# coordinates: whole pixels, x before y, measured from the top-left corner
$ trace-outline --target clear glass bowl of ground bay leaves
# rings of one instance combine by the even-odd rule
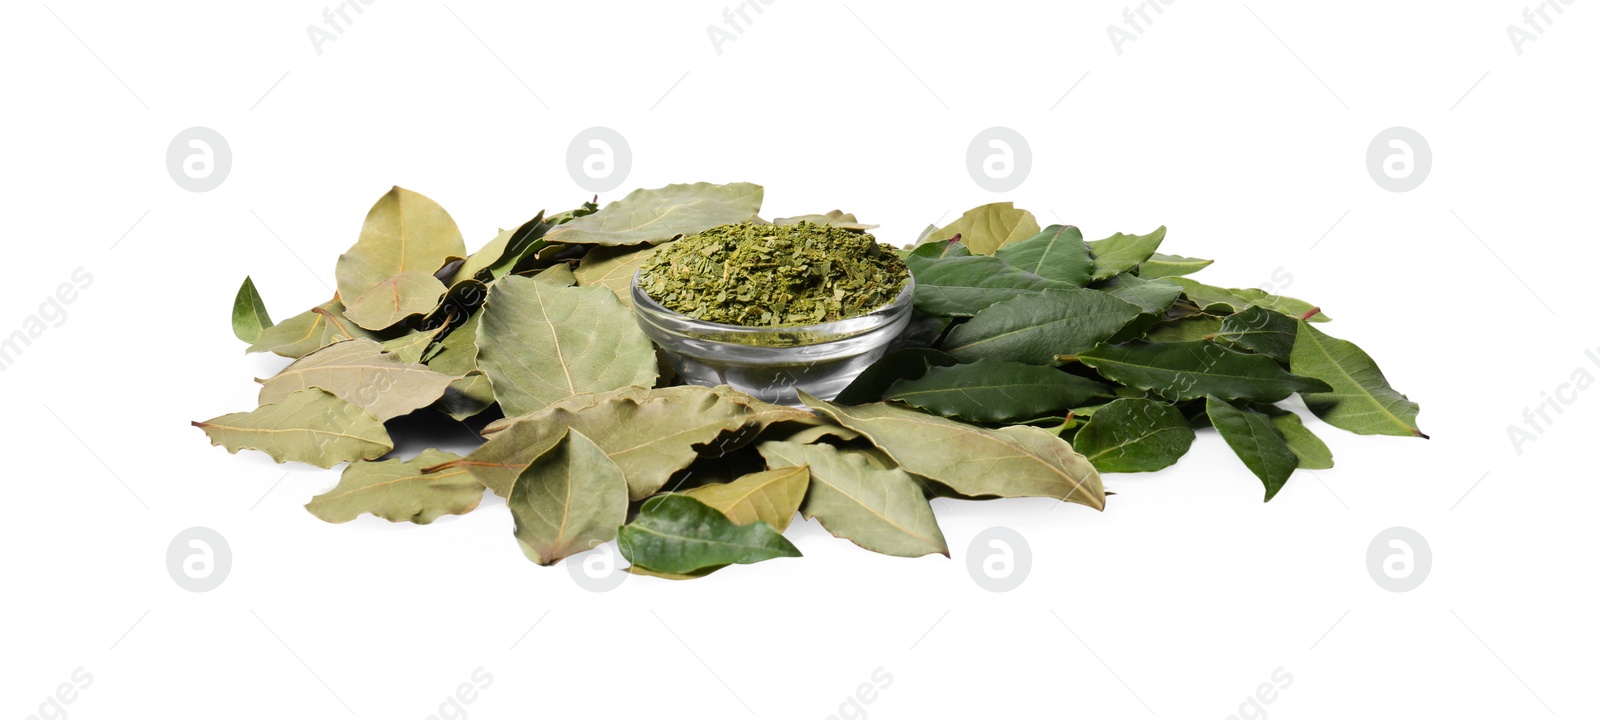
[[[632,277],[631,294],[637,320],[646,335],[663,348],[667,360],[686,382],[707,386],[728,385],[771,403],[799,405],[799,391],[830,401],[888,349],[912,321],[913,280],[895,251],[862,232],[801,221],[787,226],[762,223],[726,224],[677,241],[672,249],[659,252]]]

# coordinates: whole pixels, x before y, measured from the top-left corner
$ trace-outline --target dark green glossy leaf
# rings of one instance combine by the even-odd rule
[[[949,245],[930,243],[917,248],[904,259],[915,280],[914,301],[917,308],[924,313],[946,316],[971,316],[998,302],[1046,289],[1072,287],[1066,283],[1050,280],[1010,265],[999,257],[986,255],[942,256]]]
[[[901,402],[934,414],[977,422],[1003,422],[1061,412],[1086,402],[1091,398],[1110,395],[1110,387],[1048,366],[1034,365],[983,358],[973,363],[929,368],[920,378],[896,381],[888,390],[885,399]]]
[[[1089,422],[1080,429],[1073,439],[1074,448],[1091,461],[1100,472],[1146,472],[1160,470],[1173,464],[1188,451],[1195,435],[1181,412],[1171,404],[1145,399],[1120,399],[1093,410]]]
[[[1295,392],[1307,393],[1326,392],[1329,386],[1320,380],[1291,374],[1269,357],[1232,350],[1208,341],[1176,343],[1155,343],[1137,342],[1120,345],[1102,345],[1079,354],[1076,358],[1110,380],[1141,390],[1150,390],[1169,400],[1188,400],[1214,394],[1227,399],[1246,399],[1264,402],[1276,402]]]
[[[1266,415],[1251,409],[1238,407],[1213,395],[1206,398],[1206,413],[1223,438],[1253,474],[1259,478],[1265,487],[1265,500],[1269,501],[1279,492],[1300,462]]]
[[[732,564],[748,564],[780,557],[800,557],[800,551],[770,526],[760,521],[747,525],[736,525],[719,511],[687,495],[669,494],[652,497],[645,501],[637,518],[617,532],[617,541],[622,554],[633,564],[656,572],[682,575]]]
[[[996,250],[994,255],[1020,270],[1074,287],[1082,287],[1088,284],[1094,273],[1095,263],[1079,229],[1073,226],[1051,225],[1032,237],[1005,245]]]
[[[1130,235],[1118,233],[1108,238],[1087,243],[1095,258],[1094,280],[1103,280],[1134,269],[1151,258],[1164,239],[1166,232],[1165,225],[1150,233],[1143,235]]]
[[[1138,269],[1138,273],[1142,278],[1151,279],[1186,275],[1199,271],[1212,264],[1213,260],[1201,259],[1158,253],[1154,253],[1146,262],[1142,263]]]
[[[1153,326],[1146,331],[1144,338],[1150,342],[1163,343],[1197,341],[1206,339],[1221,330],[1222,318],[1203,314],[1162,321]]]
[[[1428,437],[1417,428],[1416,417],[1420,409],[1418,405],[1391,387],[1382,372],[1369,355],[1353,343],[1327,335],[1301,320],[1290,362],[1294,372],[1325,381],[1330,387],[1328,391],[1303,393],[1307,406],[1323,421],[1354,433]]]
[[[1251,307],[1223,319],[1221,326],[1215,337],[1235,344],[1270,357],[1281,362],[1288,362],[1294,346],[1297,329],[1297,321],[1281,313],[1260,307]]]
[[[990,358],[1037,364],[1055,364],[1055,355],[1070,354],[1086,350],[1114,335],[1141,312],[1139,307],[1100,291],[1081,289],[1054,289],[997,303],[982,311],[970,321],[953,329],[946,339],[943,349],[958,360],[967,361]]]
[[[919,378],[933,367],[945,367],[958,364],[958,360],[941,351],[927,348],[906,348],[888,353],[864,370],[834,398],[834,402],[844,405],[854,405],[881,401],[889,387],[898,381]]]
[[[1306,427],[1298,414],[1270,405],[1256,409],[1267,415],[1299,462],[1299,467],[1310,469],[1331,469],[1334,465],[1331,451],[1322,440]]]

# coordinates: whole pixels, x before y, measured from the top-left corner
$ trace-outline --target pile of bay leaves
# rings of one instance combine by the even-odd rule
[[[1104,509],[1103,472],[1147,472],[1169,467],[1188,451],[1198,428],[1214,427],[1273,498],[1296,468],[1331,468],[1331,453],[1295,412],[1277,405],[1296,393],[1322,422],[1356,433],[1417,436],[1417,406],[1392,388],[1366,352],[1317,328],[1329,318],[1310,303],[1257,290],[1214,287],[1188,278],[1212,261],[1158,253],[1166,229],[1087,242],[1073,226],[1040,227],[1032,215],[1005,202],[976,207],[945,228],[930,227],[903,255],[915,279],[916,320],[894,349],[830,402],[803,396],[808,408],[777,407],[730,388],[680,385],[636,324],[629,303],[629,279],[665,243],[724,224],[761,221],[761,186],[699,183],[637,190],[618,201],[535,217],[468,254],[458,225],[436,202],[397,186],[368,212],[355,245],[337,260],[337,293],[327,302],[275,325],[248,277],[234,302],[233,329],[253,352],[272,352],[295,360],[261,386],[258,408],[194,423],[217,445],[325,467],[348,462],[337,485],[306,507],[323,521],[346,522],[364,513],[419,524],[476,509],[486,488],[505,499],[525,556],[543,566],[614,540],[635,574],[695,578],[729,565],[800,554],[782,534],[797,513],[868,550],[905,557],[949,552],[930,505],[930,498],[1048,497]],[[429,420],[470,426],[484,441],[465,456],[434,449],[395,459],[391,430],[424,428]],[[824,223],[861,232],[873,228],[837,211],[770,221]]]

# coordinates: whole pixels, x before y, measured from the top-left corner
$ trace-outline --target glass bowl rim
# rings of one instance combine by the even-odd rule
[[[687,331],[737,337],[754,337],[780,333],[812,334],[823,338],[817,344],[846,338],[866,332],[892,321],[901,314],[910,310],[915,283],[914,277],[907,271],[903,289],[894,299],[865,313],[848,318],[806,325],[768,326],[743,326],[702,320],[685,315],[662,305],[641,288],[638,283],[644,269],[638,269],[630,279],[630,293],[635,305],[635,312],[661,318],[677,325]]]

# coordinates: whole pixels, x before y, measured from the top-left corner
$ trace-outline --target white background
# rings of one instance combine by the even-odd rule
[[[728,2],[374,3],[317,51],[306,28],[322,24],[325,2],[141,4],[58,1],[8,4],[0,24],[7,282],[0,286],[0,335],[19,329],[79,266],[94,282],[1,376],[6,444],[1,714],[27,717],[80,667],[94,678],[64,709],[72,717],[429,717],[479,667],[495,678],[465,709],[469,717],[828,717],[881,667],[894,681],[848,717],[1228,717],[1281,667],[1294,681],[1242,717],[1594,717],[1597,477],[1591,455],[1600,391],[1581,391],[1518,452],[1506,430],[1580,371],[1600,378],[1593,292],[1597,21],[1590,3],[1568,4],[1519,55],[1505,28],[1523,25],[1523,2],[1173,3],[1118,50],[1107,35],[1132,3],[773,3],[718,49],[707,35]],[[503,501],[420,528],[372,519],[325,525],[299,506],[337,481],[337,473],[214,449],[188,422],[254,406],[255,383],[282,361],[243,355],[227,324],[233,292],[249,273],[279,319],[327,299],[335,258],[354,241],[367,206],[395,183],[431,196],[453,213],[473,248],[541,208],[566,209],[588,197],[565,169],[568,142],[596,124],[625,135],[634,164],[620,191],[675,182],[750,180],[767,186],[766,216],[844,209],[881,224],[880,239],[900,243],[974,205],[1005,199],[1094,237],[1169,226],[1167,251],[1218,259],[1199,279],[1228,286],[1266,285],[1321,305],[1414,401],[1433,440],[1357,437],[1312,421],[1337,456],[1337,469],[1296,475],[1273,502],[1212,431],[1174,468],[1151,475],[1108,475],[1105,513],[1039,500],[936,503],[952,559],[878,557],[800,521],[789,534],[807,557],[733,568],[689,584],[637,578],[599,595],[521,557]],[[1017,129],[1031,145],[1032,173],[1010,194],[983,191],[965,168],[968,142],[991,125]],[[1369,541],[1392,525],[1417,529],[1432,547],[1432,574],[1408,594],[1380,589],[1365,564]],[[216,591],[189,593],[167,575],[167,543],[193,525],[219,531],[232,549],[233,570]],[[167,175],[167,144],[192,125],[216,129],[232,147],[232,171],[215,191],[189,193]],[[1432,147],[1432,171],[1416,191],[1390,193],[1368,176],[1367,145],[1392,125],[1417,129]],[[966,570],[971,538],[994,525],[1016,529],[1032,548],[1032,573],[1011,593],[983,591]]]

